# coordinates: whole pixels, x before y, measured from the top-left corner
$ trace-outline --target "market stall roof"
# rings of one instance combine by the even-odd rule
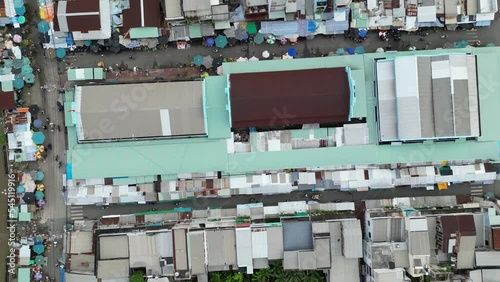
[[[319,123],[334,123],[345,122],[349,121],[350,92],[347,68],[325,68],[323,69],[251,73],[231,74],[229,78],[230,82],[231,116],[233,128],[266,127]]]
[[[127,139],[132,139],[180,136],[205,135],[206,131],[203,110],[203,81],[192,81],[189,82],[147,83],[115,85],[87,86],[77,87],[76,110],[79,122],[78,137],[80,141],[89,141]],[[117,104],[112,101],[123,101],[128,97],[134,97],[134,107],[129,107],[126,103]],[[111,127],[106,130],[102,130],[103,119],[109,121]]]

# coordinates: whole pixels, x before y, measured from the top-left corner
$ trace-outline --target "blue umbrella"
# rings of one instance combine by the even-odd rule
[[[85,46],[88,47],[91,45],[91,40],[86,40],[84,43]]]
[[[355,48],[355,53],[358,54],[364,54],[365,52],[364,48],[361,46],[359,46]]]
[[[22,16],[26,13],[26,9],[25,6],[22,6],[18,8],[16,7],[15,9],[16,15]]]
[[[43,132],[36,132],[34,133],[33,134],[32,139],[34,143],[38,145],[43,144],[45,140],[45,136]]]
[[[24,76],[24,81],[27,83],[34,83],[35,79],[35,77],[33,73],[29,73]]]
[[[24,186],[21,185],[16,188],[16,193],[18,194],[22,194],[26,191],[25,190]]]
[[[459,43],[460,48],[464,48],[468,46],[468,42],[464,40],[461,40]]]
[[[345,52],[346,51],[342,48],[338,48],[336,52],[337,55],[343,55]]]
[[[365,38],[367,34],[367,30],[365,29],[360,29],[359,32],[359,36],[364,38],[364,36]]]
[[[347,47],[346,52],[351,55],[355,54],[355,52],[354,48],[348,48]]]
[[[36,119],[35,121],[34,119],[33,125],[35,128],[39,128],[42,127],[42,121],[40,119]]]
[[[62,48],[57,48],[56,50],[56,54],[57,58],[61,59],[65,57],[66,55],[66,49]]]
[[[289,56],[293,56],[292,57],[297,55],[296,49],[292,48],[289,48],[287,52]]]
[[[17,8],[24,6],[24,4],[23,0],[15,0],[13,1],[14,3],[14,7]]]
[[[210,37],[206,39],[205,44],[210,47],[214,46],[215,42],[214,38]]]
[[[37,179],[38,181],[42,181],[44,178],[44,173],[42,171],[38,171],[37,174]]]
[[[197,66],[201,66],[203,63],[203,56],[199,55],[196,55],[193,59],[193,63]]]
[[[17,89],[22,89],[24,86],[24,80],[21,78],[16,78],[13,83],[14,88]]]
[[[43,192],[41,191],[37,191],[36,190],[35,195],[36,200],[39,200],[44,198],[45,196]]]
[[[46,33],[50,30],[50,26],[48,22],[43,20],[38,23],[38,31],[42,33]]]
[[[228,44],[228,40],[227,40],[226,36],[222,35],[218,35],[215,40],[215,43],[218,48],[223,48]]]
[[[28,74],[33,72],[33,70],[30,65],[23,65],[21,68],[21,73],[24,75]]]
[[[36,244],[35,246],[34,244],[33,250],[36,254],[40,254],[44,253],[45,248],[44,245],[40,244]]]

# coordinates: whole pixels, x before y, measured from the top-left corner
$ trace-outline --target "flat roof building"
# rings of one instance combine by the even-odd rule
[[[54,8],[57,14],[54,18],[54,32],[71,32],[74,40],[88,40],[109,39],[111,35],[110,1],[104,0],[74,0],[68,1],[58,1]]]
[[[404,141],[447,138],[480,137],[478,89],[476,62],[476,56],[468,54],[453,54],[438,56],[408,56],[376,61],[376,92],[378,100],[378,112],[380,141]]]
[[[182,136],[205,135],[206,131],[203,112],[203,83],[199,81],[191,82],[159,83],[149,83],[129,85],[81,86],[76,86],[76,113],[79,121],[78,140],[82,142],[90,141],[121,140],[125,139],[134,140],[148,138]]]

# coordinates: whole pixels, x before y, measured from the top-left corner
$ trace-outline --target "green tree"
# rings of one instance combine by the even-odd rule
[[[271,277],[272,279],[274,275],[272,270],[271,268],[267,268],[265,269],[261,269],[252,274],[252,282],[267,282],[271,281]]]
[[[143,282],[145,281],[144,277],[144,273],[141,271],[135,271],[130,275],[129,280],[131,282]]]
[[[210,282],[223,282],[222,275],[221,276],[220,272],[213,272],[209,274],[210,276]]]

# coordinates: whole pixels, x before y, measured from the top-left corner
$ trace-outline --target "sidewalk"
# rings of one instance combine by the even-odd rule
[[[107,82],[136,82],[157,80],[160,81],[192,80],[200,77],[199,68],[195,67],[188,67],[184,68],[176,68],[158,69],[154,69],[138,70],[134,72],[133,70],[121,71],[105,72]]]

